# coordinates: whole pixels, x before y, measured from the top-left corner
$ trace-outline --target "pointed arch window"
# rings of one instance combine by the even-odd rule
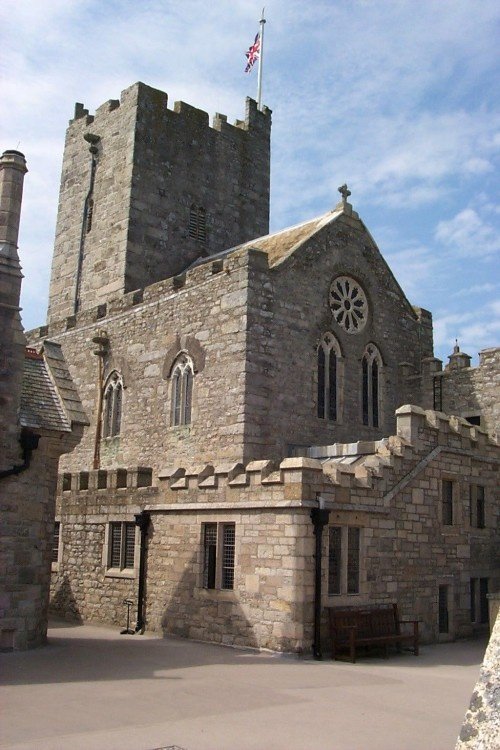
[[[121,375],[115,371],[110,374],[107,380],[104,391],[102,423],[102,434],[103,438],[113,437],[120,434],[123,402],[123,383]]]
[[[193,365],[191,359],[185,354],[181,354],[175,362],[172,371],[172,402],[171,423],[173,426],[184,425],[189,425],[191,422],[193,379]]]
[[[362,359],[362,421],[364,425],[375,427],[380,427],[381,381],[382,361],[380,353],[375,345],[369,344],[366,349]]]
[[[328,332],[322,337],[317,350],[317,417],[332,421],[339,421],[340,411],[340,387],[342,367],[340,348],[338,343],[332,333]]]

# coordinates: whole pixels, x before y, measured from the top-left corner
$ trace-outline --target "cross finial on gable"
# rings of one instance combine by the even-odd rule
[[[341,194],[342,198],[342,202],[345,203],[347,202],[347,198],[351,195],[351,191],[348,189],[347,184],[344,183],[343,185],[338,188],[338,192]]]

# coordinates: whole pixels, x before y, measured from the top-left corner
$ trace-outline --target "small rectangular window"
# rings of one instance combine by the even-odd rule
[[[214,589],[216,581],[216,568],[217,546],[217,523],[207,523],[204,527],[204,552],[203,575],[203,587],[209,589]]]
[[[115,569],[121,570],[134,568],[135,558],[135,545],[136,527],[134,522],[111,522],[109,529],[109,567]]]
[[[203,527],[203,587],[207,589],[221,589],[232,590],[234,586],[235,564],[235,523],[206,523]]]
[[[233,589],[234,585],[235,544],[235,528],[234,524],[223,524],[223,544],[222,567],[222,583],[221,587],[224,589]]]
[[[359,527],[348,527],[348,543],[347,566],[347,594],[355,594],[359,593],[360,563],[360,531]]]
[[[449,480],[442,480],[442,496],[441,500],[442,504],[442,521],[443,525],[453,525],[453,481]]]
[[[79,490],[88,490],[89,486],[89,473],[87,472],[80,472],[79,477]]]
[[[470,578],[470,615],[472,623],[481,624],[487,624],[489,619],[488,596],[488,578],[484,577]]]
[[[438,591],[438,617],[439,633],[449,633],[449,611],[448,607],[449,589],[449,585],[440,585]]]
[[[361,528],[352,526],[331,526],[329,530],[329,542],[328,595],[333,596],[345,594],[351,595],[360,593],[360,578]]]
[[[433,380],[433,409],[438,411],[442,411],[443,407],[442,388],[442,378],[440,375],[439,377],[435,376]]]
[[[485,527],[485,488],[481,485],[471,485],[469,494],[470,506],[470,525],[475,528],[484,529]]]
[[[60,532],[61,526],[60,522],[55,521],[54,525],[54,529],[52,550],[51,561],[56,564],[59,560],[60,536]]]
[[[330,527],[329,532],[329,566],[328,589],[329,595],[340,595],[341,591],[341,541],[342,531],[341,527]]]

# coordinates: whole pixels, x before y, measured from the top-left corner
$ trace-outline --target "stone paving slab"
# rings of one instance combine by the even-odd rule
[[[170,638],[161,639],[150,636],[120,636],[116,629],[58,624],[49,631],[49,646],[29,652],[0,655],[0,749],[5,750],[234,750],[450,750],[454,747],[478,674],[486,643],[474,641],[423,647],[421,656],[395,654],[388,659],[366,658],[355,664],[312,660],[222,647]]]

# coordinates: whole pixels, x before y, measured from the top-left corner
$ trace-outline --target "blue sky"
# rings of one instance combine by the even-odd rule
[[[271,229],[276,230],[328,211],[338,201],[337,187],[346,181],[352,192],[351,199],[412,303],[433,311],[436,355],[446,360],[457,337],[461,347],[475,358],[479,349],[500,344],[500,263],[498,167],[500,144],[500,118],[498,52],[500,5],[494,0],[358,0],[268,0],[263,101],[273,110],[271,211]],[[77,100],[91,111],[139,79],[168,93],[170,103],[181,99],[211,113],[226,113],[231,121],[244,115],[244,97],[256,93],[256,72],[244,76],[245,52],[258,29],[261,6],[246,0],[185,0],[181,3],[162,0],[3,0],[0,9],[1,60],[0,65],[0,149],[20,148],[28,160],[19,250],[25,276],[22,304],[25,328],[44,323],[65,128]]]

